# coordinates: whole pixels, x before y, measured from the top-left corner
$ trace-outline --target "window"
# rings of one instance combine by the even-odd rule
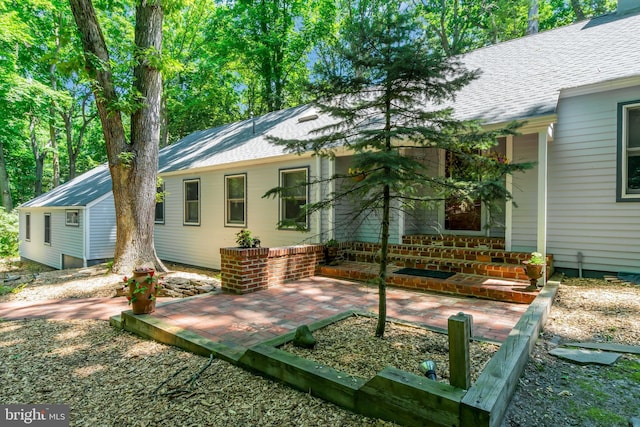
[[[618,201],[640,201],[640,102],[637,101],[633,103],[618,103],[618,195]]]
[[[184,198],[185,202],[184,207],[184,224],[193,225],[199,225],[200,221],[199,217],[200,211],[200,194],[199,189],[200,179],[188,180],[184,181]]]
[[[51,214],[49,213],[45,213],[44,216],[44,243],[50,245],[51,243]]]
[[[25,240],[30,242],[31,238],[31,214],[26,212],[25,217]]]
[[[164,224],[165,218],[164,197],[165,199],[164,184],[162,181],[156,188],[156,194],[155,217],[155,223]]]
[[[303,208],[308,202],[308,191],[307,182],[308,168],[302,169],[280,170],[280,185],[283,189],[280,198],[280,228],[301,228],[308,229],[308,221]]]
[[[79,211],[77,210],[66,210],[66,216],[65,225],[68,226],[79,226]]]
[[[246,227],[246,174],[241,174],[239,175],[233,175],[225,176],[225,207],[226,211],[225,218],[225,226],[233,226]]]

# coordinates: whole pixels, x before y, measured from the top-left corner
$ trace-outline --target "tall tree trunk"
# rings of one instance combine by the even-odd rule
[[[60,165],[58,148],[57,143],[58,131],[55,125],[56,111],[56,104],[55,99],[52,99],[49,108],[49,123],[50,143],[52,154],[52,172],[53,188],[59,186],[60,182]],[[49,68],[49,74],[51,86],[54,93],[57,91],[56,64],[57,59],[60,48],[59,28],[61,21],[61,15],[59,15],[57,21],[54,25],[55,47],[54,53],[51,64]]]
[[[76,177],[77,165],[77,160],[82,148],[86,131],[89,124],[96,118],[97,114],[94,114],[87,116],[86,111],[86,105],[89,99],[90,93],[87,93],[82,97],[81,110],[82,123],[76,137],[75,142],[73,136],[73,117],[75,101],[67,111],[61,111],[60,114],[64,122],[69,167],[68,174],[70,180]]]
[[[86,58],[86,65],[94,82],[93,89],[107,147],[107,153],[112,180],[117,228],[113,270],[119,273],[127,273],[135,266],[154,266],[159,270],[166,270],[155,254],[153,235],[159,136],[159,110],[162,87],[160,71],[153,66],[160,62],[163,11],[159,0],[140,0],[136,7],[135,41],[137,54],[134,72],[134,87],[141,94],[143,105],[131,116],[131,144],[127,142],[120,112],[110,108],[118,99],[109,62],[107,47],[92,4],[91,0],[69,0],[79,30]],[[100,61],[100,66],[96,66],[96,59]]]
[[[375,336],[382,338],[385,332],[387,312],[386,309],[386,283],[388,260],[388,249],[390,229],[390,215],[391,199],[390,186],[386,183],[383,187],[383,201],[381,231],[381,252],[379,265],[378,282],[379,303],[378,306],[378,319]],[[386,93],[388,94],[385,100],[385,146],[384,150],[387,152],[392,152],[391,133],[391,112],[392,105],[391,101],[392,83],[387,81]],[[384,178],[388,180],[391,173],[390,167],[384,167]]]
[[[160,137],[159,146],[160,148],[165,147],[169,145],[168,138],[169,140],[169,127],[168,129],[169,121],[167,103],[166,96],[163,95],[161,100],[160,119]]]
[[[530,0],[530,3],[528,11],[528,27],[526,33],[527,35],[534,34],[538,33],[539,27],[539,0]]]
[[[116,243],[125,245],[120,250],[128,256],[122,258],[121,264],[126,265],[139,260],[153,260],[155,267],[164,271],[167,270],[157,257],[154,246],[154,232],[158,161],[161,118],[160,113],[162,94],[162,78],[160,70],[154,65],[160,63],[162,47],[162,33],[163,11],[160,0],[142,0],[136,8],[135,44],[140,53],[134,67],[134,87],[142,98],[144,104],[131,115],[131,140],[136,156],[133,167],[135,172],[133,177],[128,174],[122,174],[118,183],[114,183],[114,191],[122,191],[123,195],[122,200],[136,201],[133,213],[129,218],[129,227],[124,228],[126,235]],[[136,248],[131,242],[138,242]],[[132,177],[135,185],[130,185]]]
[[[577,22],[585,20],[586,18],[584,11],[580,2],[580,0],[571,0],[571,6],[573,10],[576,17]]]
[[[2,207],[4,207],[5,211],[10,212],[13,210],[13,204],[11,195],[10,186],[9,176],[6,167],[3,144],[0,142],[0,188]]]
[[[69,166],[68,175],[71,181],[76,175],[76,165],[77,155],[74,148],[73,140],[72,117],[73,112],[72,107],[68,110],[60,113],[62,117],[65,128],[65,133]]]
[[[31,146],[36,168],[35,171],[35,177],[34,188],[35,196],[41,195],[43,191],[42,181],[43,177],[44,164],[46,157],[46,150],[40,150],[37,140],[36,128],[38,120],[33,114],[30,119],[29,130]]]

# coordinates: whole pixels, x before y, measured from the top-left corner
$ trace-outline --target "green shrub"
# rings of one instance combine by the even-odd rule
[[[19,236],[18,215],[16,212],[8,213],[2,208],[0,208],[0,256],[5,257],[18,256],[18,240]]]

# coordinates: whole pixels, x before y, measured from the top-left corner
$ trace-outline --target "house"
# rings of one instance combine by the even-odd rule
[[[517,207],[507,202],[499,213],[490,214],[482,204],[467,212],[450,205],[399,213],[393,218],[391,241],[398,243],[404,234],[448,234],[487,235],[504,238],[507,250],[553,253],[556,270],[589,273],[640,271],[640,51],[630,41],[640,38],[640,13],[634,0],[620,0],[618,12],[550,31],[479,49],[463,56],[468,69],[481,69],[482,75],[457,94],[454,106],[457,118],[482,120],[486,126],[499,126],[514,120],[524,123],[519,136],[500,138],[497,150],[512,161],[536,161],[535,168],[507,179]],[[287,201],[262,197],[268,189],[302,180],[320,179],[346,172],[351,164],[349,152],[341,152],[334,160],[289,154],[267,141],[267,135],[300,138],[331,120],[307,105],[195,133],[160,151],[160,172],[167,196],[156,212],[155,245],[161,259],[220,269],[220,247],[235,246],[235,233],[246,227],[262,239],[263,247],[327,241],[331,236],[339,240],[378,241],[380,225],[374,220],[344,226],[353,206],[347,201],[308,219],[307,232],[275,228],[279,220],[293,218],[302,204],[319,199],[334,189],[330,186],[299,193]],[[20,206],[20,255],[58,268],[105,259],[113,252],[114,223],[106,168],[98,168]],[[444,154],[433,150],[420,152],[407,149],[406,155],[419,155],[436,165],[433,173],[445,173]]]

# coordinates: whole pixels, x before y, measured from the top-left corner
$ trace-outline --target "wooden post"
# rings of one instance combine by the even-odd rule
[[[470,364],[470,342],[472,323],[472,316],[461,312],[456,315],[449,317],[448,323],[450,378],[450,385],[466,390],[471,387]]]

